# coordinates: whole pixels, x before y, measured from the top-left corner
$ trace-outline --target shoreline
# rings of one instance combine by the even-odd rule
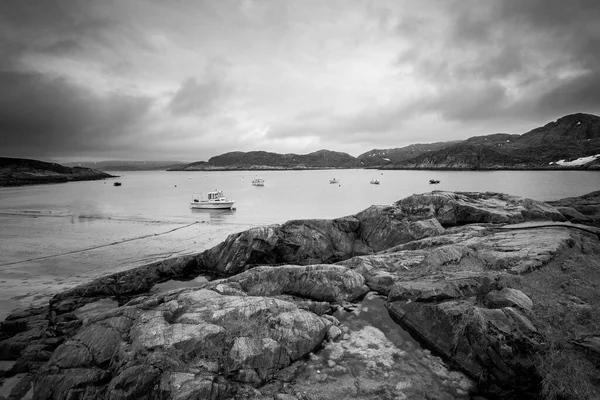
[[[15,310],[45,304],[56,293],[89,281],[98,277],[178,256],[195,253],[215,245],[226,238],[229,234],[248,227],[244,226],[213,225],[209,223],[195,222],[166,223],[155,221],[108,219],[73,218],[69,215],[52,215],[36,216],[13,214],[0,214],[0,223],[3,227],[0,244],[0,253],[3,257],[0,267],[0,321]]]
[[[303,171],[326,170],[379,170],[383,171],[387,170],[424,171],[459,171],[474,172],[497,171],[585,171],[596,172],[600,171],[600,166],[595,166],[587,168],[579,167],[503,167],[477,168],[473,168],[467,167],[463,168],[447,167],[396,167],[374,166],[372,167],[277,167],[218,167],[202,169],[167,169],[166,172],[200,172],[223,171]]]

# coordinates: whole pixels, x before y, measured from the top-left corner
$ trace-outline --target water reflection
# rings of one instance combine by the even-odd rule
[[[226,221],[235,214],[235,210],[227,209],[190,209],[193,215],[202,219],[203,220],[217,223]]]

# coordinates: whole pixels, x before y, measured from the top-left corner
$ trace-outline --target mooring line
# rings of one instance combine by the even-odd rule
[[[0,265],[0,271],[5,271],[13,268],[1,268],[2,267],[13,266],[17,264],[42,260],[53,258],[80,253],[93,250],[116,245],[128,242],[147,238],[157,236],[168,234],[178,230],[187,228],[191,226],[200,223],[197,221],[186,225],[175,228],[168,231],[159,233],[153,234],[127,239],[120,241],[111,243],[73,251],[63,253],[40,257],[24,260],[1,264]]]

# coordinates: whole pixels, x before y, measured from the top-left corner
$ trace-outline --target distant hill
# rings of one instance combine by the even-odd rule
[[[103,172],[88,168],[78,167],[69,167],[54,163],[49,163],[37,160],[0,157],[0,186],[16,186],[49,183],[58,183],[72,181],[96,180],[113,177],[112,175]]]
[[[320,150],[315,152],[303,155],[290,153],[288,154],[281,154],[262,151],[242,152],[231,152],[210,158],[208,162],[196,162],[184,166],[168,169],[172,171],[220,170],[257,170],[300,169],[352,168],[360,167],[359,161],[354,157],[346,153],[338,152],[327,150]]]
[[[294,154],[281,154],[262,151],[244,152],[231,152],[210,158],[207,162],[201,161],[168,169],[189,171],[200,170],[246,170],[291,169],[356,168],[402,169],[444,169],[467,170],[512,169],[585,169],[600,170],[600,117],[589,114],[578,113],[565,116],[555,121],[521,135],[502,133],[471,137],[465,140],[419,144],[413,144],[402,148],[382,149],[373,149],[354,158],[348,154],[327,150],[322,150],[304,155]]]
[[[461,142],[455,142],[437,150],[424,153],[412,158],[380,166],[383,168],[398,169],[517,169],[552,169],[577,168],[600,169],[600,117],[588,114],[571,114],[521,135],[497,134],[470,138]]]
[[[185,165],[185,163],[178,161],[101,161],[97,162],[79,162],[65,163],[65,166],[75,167],[76,166],[90,168],[105,171],[134,171],[157,170],[165,170]]]
[[[450,141],[448,142],[440,142],[425,144],[413,144],[402,148],[382,149],[374,149],[362,154],[357,157],[363,167],[370,167],[377,166],[392,165],[412,159],[422,154],[433,151],[436,151],[449,146],[455,143],[459,143],[459,141]]]

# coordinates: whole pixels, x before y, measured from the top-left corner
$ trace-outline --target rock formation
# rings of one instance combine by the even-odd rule
[[[389,206],[373,206],[352,216],[330,220],[306,220],[255,228],[229,236],[224,242],[197,255],[182,257],[114,274],[57,294],[47,307],[16,312],[0,325],[0,360],[6,360],[0,375],[5,382],[18,377],[10,398],[153,399],[316,399],[320,393],[331,398],[426,398],[431,381],[416,383],[416,364],[403,371],[414,378],[403,379],[393,367],[407,354],[393,348],[381,331],[367,325],[352,332],[332,314],[357,307],[366,294],[383,296],[390,316],[429,349],[419,355],[446,382],[453,382],[453,396],[483,395],[492,398],[518,398],[538,396],[572,399],[592,399],[599,389],[600,329],[600,228],[587,224],[594,217],[573,219],[573,210],[599,206],[595,196],[566,200],[563,207],[499,193],[467,193],[433,192],[407,197]],[[200,275],[212,277],[204,286],[153,293],[154,285],[170,280],[188,280]],[[438,356],[472,378],[477,385],[437,364]]]

